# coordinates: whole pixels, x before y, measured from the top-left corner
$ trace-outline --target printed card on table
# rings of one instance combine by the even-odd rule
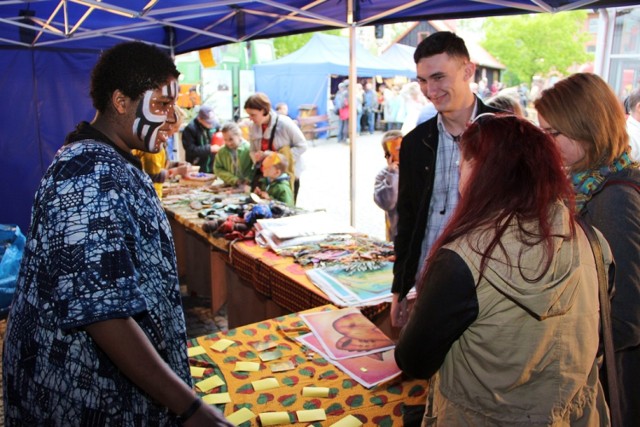
[[[326,420],[326,413],[324,409],[313,409],[311,410],[300,410],[296,411],[296,415],[299,422],[310,422]]]
[[[259,353],[259,358],[264,362],[266,362],[278,359],[282,357],[283,357],[283,355],[282,351],[277,349],[277,350]]]
[[[237,426],[256,417],[256,415],[250,409],[246,408],[241,408],[241,409],[233,413],[226,417],[228,421]]]
[[[260,370],[260,363],[256,362],[242,361],[238,361],[235,366],[234,371],[239,372],[243,371],[246,372],[256,372]]]
[[[296,368],[296,364],[290,360],[286,361],[273,363],[269,365],[270,368],[273,373],[282,372],[292,370]]]
[[[363,425],[363,424],[359,419],[352,415],[348,415],[337,422],[331,425],[330,427],[359,427]]]
[[[260,391],[267,390],[275,388],[277,388],[280,386],[278,380],[275,378],[267,378],[260,380],[254,381],[253,380],[252,385],[255,391]]]
[[[371,388],[379,384],[394,378],[400,375],[401,371],[395,362],[394,353],[393,349],[382,352],[357,357],[338,360],[333,360],[323,353],[321,346],[317,338],[313,334],[309,334],[297,339],[308,347],[317,352],[363,386],[366,388]]]
[[[231,403],[230,393],[217,393],[215,394],[209,394],[202,397],[203,402],[210,405],[217,404]]]
[[[378,328],[356,308],[346,308],[342,309],[303,314],[299,315],[309,326],[313,333],[318,339],[325,353],[332,359],[338,360],[382,352],[394,348],[394,343]]]
[[[203,392],[206,392],[212,389],[220,386],[226,383],[217,375],[208,378],[204,380],[200,381],[195,384],[196,387]]]
[[[206,350],[201,346],[196,346],[194,347],[189,347],[188,350],[188,356],[191,357],[203,354],[206,354]]]
[[[259,414],[259,418],[262,426],[268,426],[284,424],[290,424],[291,422],[289,416],[287,412],[266,412]]]
[[[316,387],[306,386],[308,387],[303,387],[302,395],[305,397],[328,397],[330,393],[330,388],[326,387]]]
[[[192,377],[196,378],[200,378],[204,376],[204,371],[205,373],[206,369],[207,368],[201,367],[190,366],[190,373]]]
[[[227,348],[235,343],[234,341],[227,339],[220,339],[212,344],[211,346],[210,344],[210,348],[218,352],[222,352],[226,350]]]
[[[278,343],[278,341],[271,341],[267,342],[259,341],[261,342],[256,342],[251,344],[253,348],[257,351],[262,351],[276,347],[277,347]]]

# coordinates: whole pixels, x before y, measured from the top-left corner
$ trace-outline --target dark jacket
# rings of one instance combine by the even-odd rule
[[[195,166],[200,166],[200,172],[212,173],[214,156],[211,152],[211,137],[214,129],[207,129],[199,123],[196,117],[184,128],[182,135],[182,142],[185,152],[185,160]]]
[[[622,425],[637,425],[640,416],[640,343],[640,192],[636,187],[640,188],[640,170],[633,168],[628,168],[611,175],[581,210],[580,215],[590,224],[600,230],[609,243],[615,262],[615,292],[611,301],[612,326],[623,420]]]
[[[394,276],[392,288],[392,293],[398,293],[401,300],[414,285],[416,273],[420,264],[421,244],[425,234],[429,204],[431,199],[435,173],[436,156],[439,139],[437,116],[419,125],[406,135],[403,139],[400,152],[398,199],[397,203],[398,221],[397,234],[394,242],[396,257],[394,265]],[[501,111],[485,105],[477,98],[477,114]]]

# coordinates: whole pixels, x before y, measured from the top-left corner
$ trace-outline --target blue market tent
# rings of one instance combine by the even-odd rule
[[[396,66],[401,67],[408,70],[412,70],[415,75],[415,70],[416,66],[413,57],[415,51],[415,47],[398,43],[394,43],[385,50],[380,57],[385,62],[396,64]]]
[[[326,114],[330,80],[330,75],[340,75],[345,76],[349,74],[349,38],[317,33],[302,48],[280,59],[254,66],[256,90],[266,93],[273,102],[286,102],[289,106],[292,117],[296,117],[298,106],[305,104],[316,104],[318,114]],[[396,67],[395,63],[382,60],[368,51],[357,42],[356,50],[357,77],[367,77],[380,76],[384,77],[405,76],[415,76],[415,64],[410,70],[402,67]]]
[[[259,38],[267,38],[305,32],[399,22],[530,13],[551,13],[579,8],[604,8],[640,4],[640,0],[444,0],[398,2],[391,0],[132,0],[2,0],[0,4],[0,90],[6,98],[0,107],[0,198],[3,202],[0,211],[0,223],[15,223],[27,232],[33,194],[54,153],[61,145],[66,134],[78,121],[91,119],[93,111],[88,95],[90,71],[102,50],[122,41],[137,40],[155,44],[174,54],[183,53],[213,46]]]

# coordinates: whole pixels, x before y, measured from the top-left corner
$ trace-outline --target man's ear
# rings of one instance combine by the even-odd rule
[[[118,89],[112,93],[111,101],[115,111],[120,114],[124,114],[126,111],[128,103],[131,99],[125,95]]]
[[[465,65],[465,69],[464,74],[465,80],[475,79],[474,78],[475,76],[476,64],[470,61],[467,61]]]

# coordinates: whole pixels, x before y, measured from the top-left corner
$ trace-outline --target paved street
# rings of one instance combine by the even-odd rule
[[[301,177],[301,184],[297,205],[305,209],[325,209],[342,224],[350,224],[350,146],[338,143],[335,137],[325,140],[316,140],[313,144],[309,142],[309,148],[304,156],[305,169]],[[356,137],[356,163],[355,174],[356,178],[355,203],[356,221],[354,227],[359,231],[381,239],[385,239],[384,212],[373,202],[373,188],[376,175],[386,164],[381,145],[383,132],[378,131],[372,135],[368,134]]]

